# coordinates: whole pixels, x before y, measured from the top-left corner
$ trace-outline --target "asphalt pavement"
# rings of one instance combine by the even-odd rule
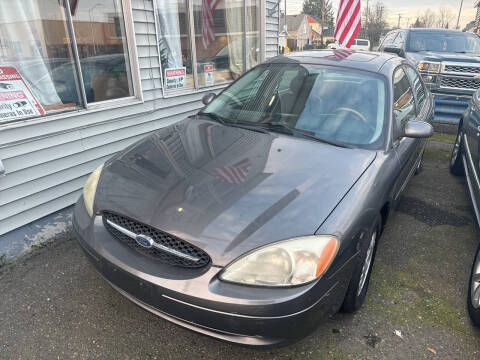
[[[448,144],[452,139],[447,136],[435,139],[440,143],[431,143],[425,154],[423,173],[413,178],[397,210],[392,213],[380,241],[367,299],[362,309],[355,314],[336,314],[305,339],[287,347],[272,349],[253,349],[232,345],[197,334],[174,325],[141,309],[114,291],[91,267],[71,234],[67,234],[0,268],[0,359],[254,359],[424,359],[480,359],[480,331],[471,325],[466,308],[469,273],[476,249],[480,239],[464,179],[454,177],[448,173]]]

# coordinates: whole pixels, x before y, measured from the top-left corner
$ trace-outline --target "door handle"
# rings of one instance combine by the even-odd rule
[[[0,177],[5,175],[5,168],[3,164],[2,160],[0,160]]]

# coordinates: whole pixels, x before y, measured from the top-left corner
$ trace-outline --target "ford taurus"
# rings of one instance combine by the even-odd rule
[[[420,170],[426,137],[432,136],[432,97],[416,70],[405,60],[392,55],[338,50],[300,53],[275,58],[252,69],[219,94],[206,94],[203,99],[205,106],[199,113],[154,132],[115,156],[90,175],[74,211],[74,226],[79,242],[93,265],[114,288],[133,302],[162,318],[198,332],[232,342],[250,345],[270,345],[284,343],[308,333],[323,319],[339,310],[353,312],[361,306],[366,295],[378,241],[390,210],[395,206],[410,177]]]

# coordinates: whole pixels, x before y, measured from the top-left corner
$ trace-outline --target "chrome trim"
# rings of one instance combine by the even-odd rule
[[[201,259],[192,256],[170,248],[158,243],[154,241],[152,245],[152,247],[154,247],[158,249],[179,257],[195,262],[197,262]],[[120,232],[129,237],[135,240],[137,236],[142,234],[137,234],[127,229],[122,227],[115,223],[110,220],[106,219],[106,222],[111,226]]]
[[[472,172],[474,176],[477,187],[478,188],[480,189],[480,180],[479,180],[477,172],[476,172],[473,160],[468,144],[467,135],[465,134],[463,134],[463,138],[465,146],[465,148],[468,160],[471,166]]]
[[[466,177],[467,181],[467,185],[469,189],[469,192],[470,196],[474,209],[475,214],[476,216],[477,222],[480,227],[480,213],[477,204],[476,199],[470,177],[470,174],[468,168],[467,160],[466,160],[464,155],[462,154],[458,154],[461,156],[464,167]]]

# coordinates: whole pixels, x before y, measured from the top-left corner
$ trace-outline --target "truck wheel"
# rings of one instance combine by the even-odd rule
[[[381,217],[378,215],[373,225],[371,230],[364,241],[357,265],[350,281],[344,301],[342,305],[341,311],[348,313],[352,313],[358,310],[362,305],[365,299],[367,293],[369,282],[377,248],[378,241],[381,231]]]
[[[480,247],[479,245],[477,252],[472,268],[469,285],[469,289],[467,302],[467,306],[469,314],[475,326],[480,327]]]
[[[458,133],[451,153],[450,166],[450,171],[453,175],[458,176],[464,176],[464,170],[462,158],[462,136],[461,125],[460,123]]]

